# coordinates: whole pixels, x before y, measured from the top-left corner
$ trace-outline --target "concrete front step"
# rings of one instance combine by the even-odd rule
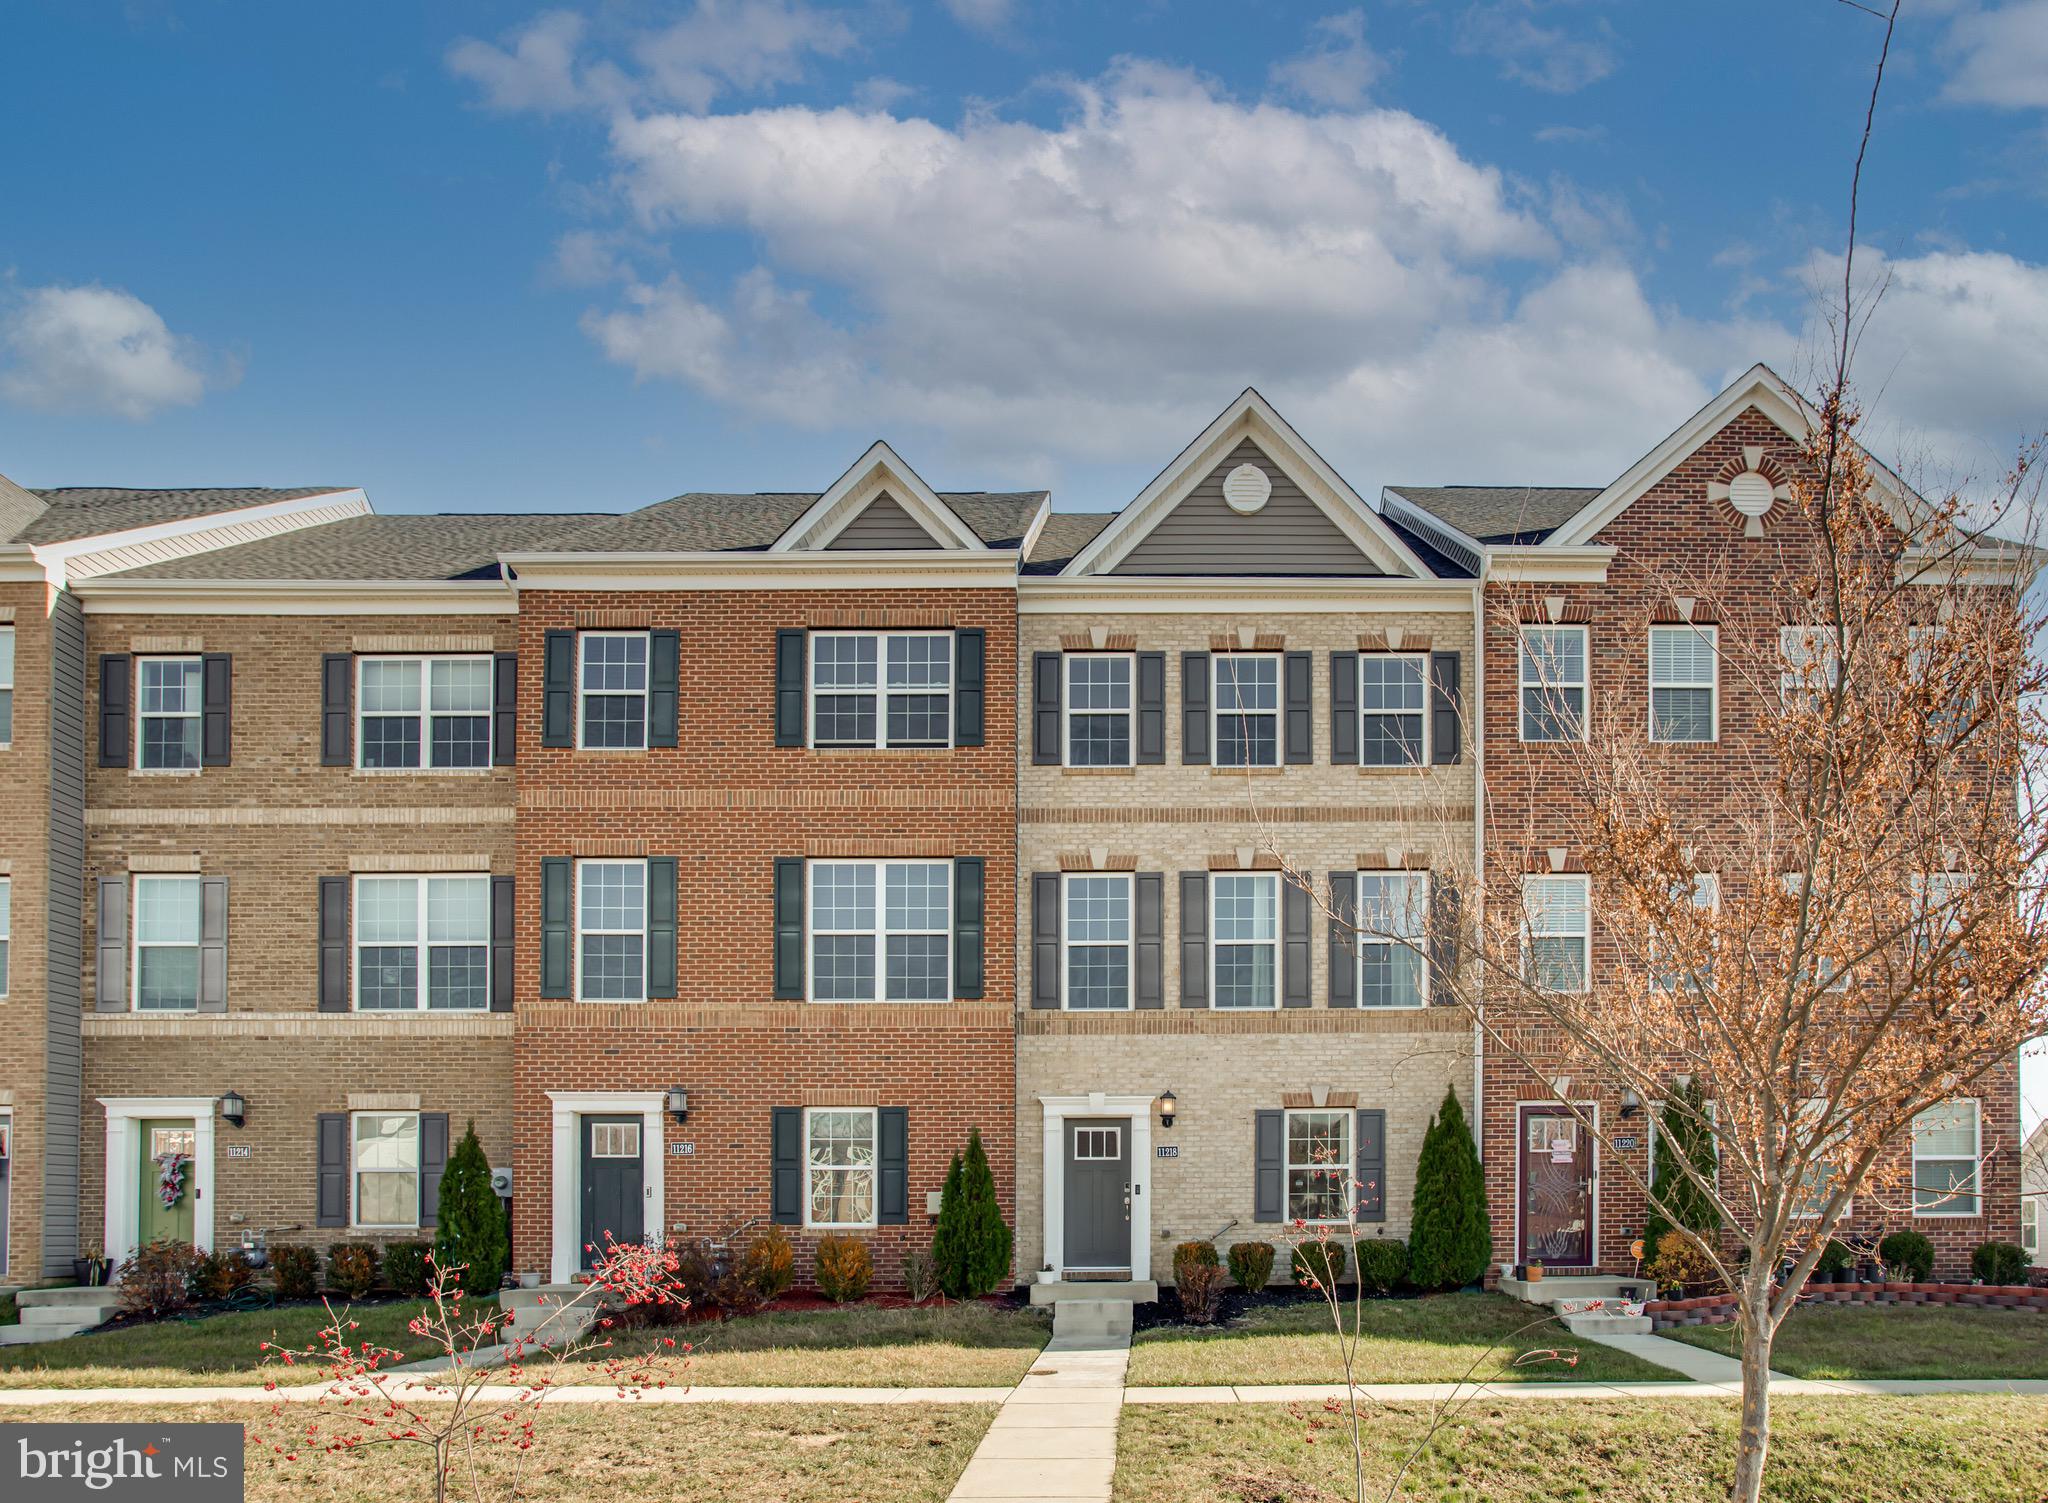
[[[1505,1276],[1499,1280],[1499,1292],[1532,1304],[1554,1304],[1561,1299],[1619,1298],[1629,1289],[1637,1291],[1634,1298],[1648,1298],[1654,1287],[1649,1279],[1601,1275],[1560,1275],[1532,1282]]]
[[[598,1315],[598,1302],[584,1297],[587,1285],[570,1283],[501,1290],[499,1296],[500,1306],[513,1318],[507,1340],[519,1339],[548,1346],[575,1339],[588,1331]]]
[[[1122,1299],[1064,1299],[1054,1303],[1054,1339],[1085,1337],[1129,1337],[1133,1331],[1134,1302]]]
[[[1158,1283],[1152,1280],[1134,1281],[1100,1281],[1075,1280],[1050,1283],[1033,1283],[1030,1287],[1029,1302],[1035,1306],[1054,1306],[1070,1300],[1090,1301],[1111,1300],[1140,1303],[1157,1301],[1158,1297]]]
[[[51,1288],[25,1289],[16,1294],[17,1306],[24,1311],[36,1308],[61,1307],[118,1307],[120,1300],[118,1290],[105,1286],[68,1286]]]
[[[1653,1333],[1653,1322],[1648,1315],[1634,1317],[1603,1311],[1565,1314],[1562,1318],[1566,1328],[1575,1335],[1594,1337],[1606,1335],[1647,1335]]]

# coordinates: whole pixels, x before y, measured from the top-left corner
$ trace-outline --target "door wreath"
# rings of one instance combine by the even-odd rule
[[[155,1157],[154,1161],[159,1171],[158,1192],[161,1203],[167,1209],[175,1207],[183,1197],[185,1189],[185,1175],[192,1158],[183,1152],[170,1151]]]

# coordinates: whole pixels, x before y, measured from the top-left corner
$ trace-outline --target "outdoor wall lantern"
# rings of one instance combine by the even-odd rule
[[[220,1097],[217,1104],[219,1117],[240,1129],[245,1123],[246,1111],[246,1102],[241,1094],[231,1089]]]
[[[1177,1098],[1170,1087],[1158,1097],[1155,1104],[1162,1127],[1172,1128],[1177,1112]]]
[[[1642,1108],[1642,1101],[1638,1093],[1632,1088],[1625,1088],[1620,1097],[1620,1116],[1625,1119],[1638,1115]]]
[[[666,1109],[676,1123],[680,1124],[686,1122],[689,1112],[689,1097],[687,1089],[680,1086],[671,1086],[666,1093],[665,1103]]]

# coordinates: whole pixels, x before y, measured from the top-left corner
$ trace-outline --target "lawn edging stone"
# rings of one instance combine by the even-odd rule
[[[1927,1305],[2048,1312],[2048,1289],[2022,1285],[1888,1282],[1847,1284],[1809,1284],[1800,1295],[1799,1303],[1865,1308],[1877,1308],[1895,1305]],[[1683,1326],[1726,1324],[1737,1319],[1737,1297],[1731,1293],[1646,1303],[1645,1310],[1657,1331]]]

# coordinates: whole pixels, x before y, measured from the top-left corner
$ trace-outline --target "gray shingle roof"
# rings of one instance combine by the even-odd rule
[[[1601,487],[1455,486],[1442,487],[1390,485],[1386,489],[1478,541],[1495,543],[1536,542],[1565,523],[1601,492]]]
[[[549,546],[583,528],[612,520],[608,514],[521,514],[368,515],[310,527],[243,544],[123,571],[118,578],[225,580],[447,580],[499,578],[497,553]]]
[[[33,491],[49,508],[25,526],[11,541],[36,544],[58,543],[128,529],[235,511],[265,504],[341,492],[349,487],[316,486],[292,488],[245,487],[235,488],[145,489],[101,487],[70,487]]]
[[[559,542],[560,551],[629,552],[676,552],[766,550],[822,493],[687,493],[583,529]],[[1016,547],[1047,493],[1037,491],[1009,493],[938,493],[987,545]]]
[[[1054,513],[1048,517],[1022,570],[1027,575],[1049,575],[1058,573],[1117,517],[1116,511],[1090,513]]]

